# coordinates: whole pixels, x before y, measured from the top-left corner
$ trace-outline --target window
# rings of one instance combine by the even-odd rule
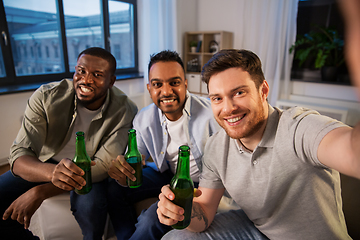
[[[3,77],[5,77],[6,76],[5,71],[3,56],[1,49],[1,44],[0,47],[0,78]]]
[[[302,35],[308,33],[312,30],[316,30],[315,26],[326,27],[330,27],[338,32],[340,37],[343,39],[344,33],[344,24],[338,2],[335,0],[300,0],[298,4],[297,25],[297,34]],[[314,67],[315,57],[307,60],[299,67],[299,60],[294,58],[292,68],[291,79],[320,82],[324,82],[321,78],[321,70]],[[332,83],[349,85],[350,83],[346,64],[343,64],[337,69],[338,73],[338,78],[336,82],[326,82],[328,83]]]
[[[114,55],[116,59],[121,59],[120,46],[120,44],[114,44]]]
[[[49,47],[47,46],[45,46],[46,56],[47,58],[51,58],[50,57]]]
[[[0,68],[0,86],[19,85],[29,83],[57,81],[65,77],[72,77],[75,67],[78,54],[85,49],[91,47],[101,47],[110,51],[117,60],[117,67],[116,74],[134,73],[138,72],[136,24],[136,0],[85,0],[0,0],[0,29],[2,34]],[[2,59],[8,59],[5,63]]]

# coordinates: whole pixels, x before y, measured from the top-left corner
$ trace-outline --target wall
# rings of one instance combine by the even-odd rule
[[[183,51],[185,32],[192,31],[197,31],[199,27],[198,26],[199,17],[198,19],[199,6],[198,1],[190,0],[179,0],[177,3],[177,20],[178,18],[177,25],[177,34],[179,38],[177,49],[181,49],[180,50],[179,52],[183,59]]]
[[[25,109],[27,99],[31,96],[32,92],[24,92],[20,93],[3,95],[0,95],[0,100],[1,104],[0,107],[0,111],[3,116],[1,120],[0,129],[0,165],[7,163],[7,157],[9,153],[11,144],[15,138],[20,127],[21,120]]]
[[[0,129],[0,166],[7,163],[7,158],[9,154],[10,147],[16,136],[21,124],[21,120],[26,106],[26,102],[33,92],[30,91],[28,92],[0,95],[0,111],[3,116],[1,120]],[[144,108],[144,92],[143,77],[138,79],[134,79],[121,81],[116,81],[115,86],[119,88],[127,94],[130,98],[130,99],[136,103],[139,109]]]
[[[198,31],[211,31],[215,30],[218,31],[220,30],[233,32],[234,39],[233,43],[235,48],[242,48],[242,31],[238,22],[234,21],[234,19],[238,19],[238,10],[241,6],[241,1],[233,0],[220,1],[218,0],[198,0],[198,17],[197,21],[198,25]],[[221,9],[221,11],[218,10]]]

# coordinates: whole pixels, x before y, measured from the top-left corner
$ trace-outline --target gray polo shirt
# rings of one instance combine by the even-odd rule
[[[223,129],[210,138],[205,148],[203,172],[200,178],[200,186],[207,188],[225,188],[234,200],[244,211],[257,228],[271,239],[349,239],[342,210],[341,190],[339,173],[321,164],[317,157],[317,150],[320,142],[327,133],[336,128],[345,125],[335,120],[321,115],[314,111],[298,107],[283,111],[269,106],[269,116],[263,138],[252,153],[245,150],[238,144],[238,140],[230,138]]]

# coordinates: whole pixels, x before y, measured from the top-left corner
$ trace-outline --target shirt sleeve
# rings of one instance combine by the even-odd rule
[[[309,163],[313,165],[328,168],[324,165],[318,160],[317,151],[320,143],[327,133],[337,128],[346,126],[345,124],[329,117],[323,115],[319,115],[316,111],[307,111],[296,117],[297,121],[292,128],[294,132],[294,141],[295,149],[299,157],[304,161]]]

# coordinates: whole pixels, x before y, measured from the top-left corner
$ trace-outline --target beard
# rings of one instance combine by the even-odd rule
[[[259,103],[257,107],[256,106],[256,110],[246,114],[243,120],[241,121],[246,121],[237,126],[229,126],[223,118],[222,119],[218,118],[216,118],[216,120],[220,126],[224,129],[228,136],[234,139],[238,139],[251,137],[253,135],[260,130],[263,125],[266,121],[265,111],[264,106],[263,106],[261,101],[259,101]]]
[[[107,89],[106,91],[101,91],[103,92],[98,93],[91,97],[81,95],[80,93],[76,92],[77,100],[78,103],[87,108],[90,105],[96,102],[105,97],[106,97],[107,93]],[[106,99],[102,100],[105,101],[105,100]]]

